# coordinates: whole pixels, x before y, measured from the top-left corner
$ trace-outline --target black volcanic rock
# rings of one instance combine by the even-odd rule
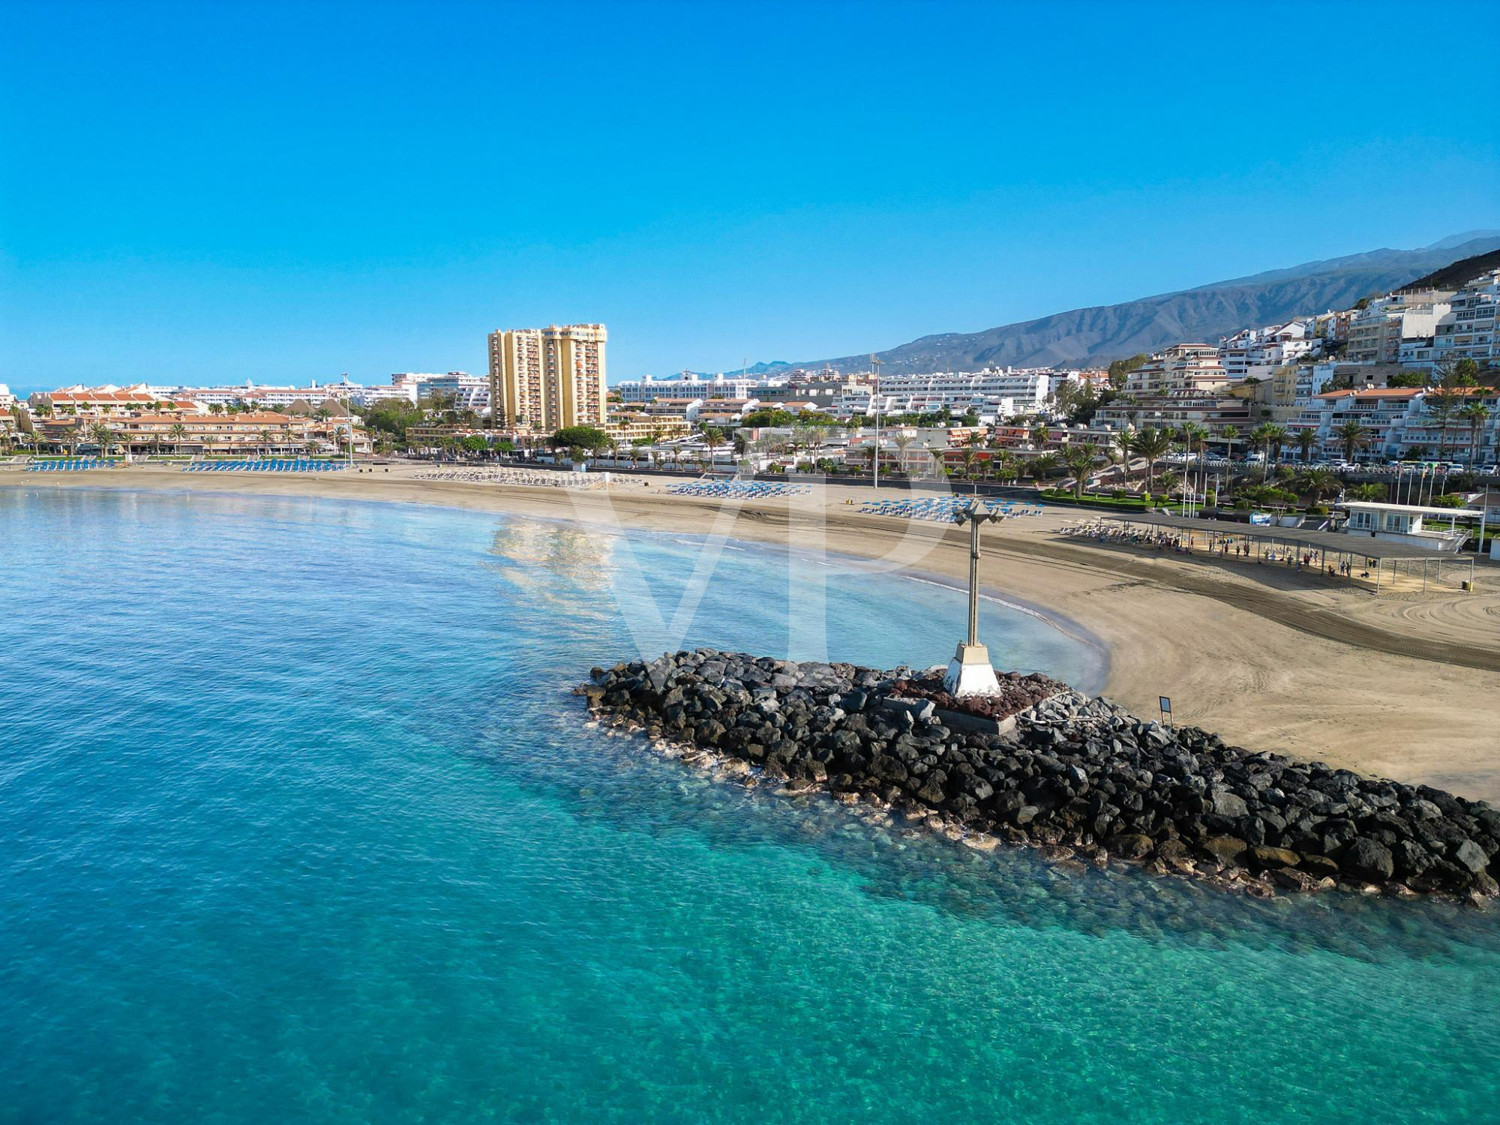
[[[960,730],[966,717],[910,693],[935,681],[906,668],[884,671],[843,664],[804,664],[701,649],[598,670],[578,690],[604,722],[709,753],[695,756],[748,784],[775,783],[795,794],[822,787],[843,799],[896,806],[989,848],[995,840],[1039,846],[1063,862],[1123,860],[1143,863],[1149,871],[1204,878],[1226,888],[1266,894],[1376,885],[1397,894],[1432,893],[1477,897],[1500,892],[1500,815],[1484,802],[1237,747],[1197,727],[1166,727],[1038,677],[1001,676],[1006,723]]]

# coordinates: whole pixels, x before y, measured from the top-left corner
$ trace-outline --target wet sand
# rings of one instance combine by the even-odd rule
[[[1274,750],[1500,802],[1500,567],[1481,566],[1476,593],[1388,598],[1332,587],[1271,567],[1220,567],[1202,561],[1062,538],[1059,528],[1087,514],[1049,511],[1048,515],[986,526],[980,580],[990,593],[1016,598],[1077,623],[1108,647],[1109,662],[1105,693],[1139,714],[1155,714],[1159,694],[1172,696],[1177,721],[1205,726],[1248,748]],[[109,487],[421,503],[694,535],[719,534],[759,543],[880,560],[876,565],[963,581],[967,575],[967,534],[953,527],[856,514],[871,490],[833,487],[809,497],[730,504],[664,495],[665,482],[616,486],[596,492],[416,479],[417,467],[315,476],[187,473],[172,468],[134,467],[52,476],[0,471],[0,487]]]

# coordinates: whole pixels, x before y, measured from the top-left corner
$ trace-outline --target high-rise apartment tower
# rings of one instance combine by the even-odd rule
[[[533,329],[497,330],[489,335],[489,360],[490,400],[493,412],[508,426],[527,427],[544,433],[575,425],[602,426],[606,420],[606,386],[605,349],[607,333],[603,324],[582,324]]]

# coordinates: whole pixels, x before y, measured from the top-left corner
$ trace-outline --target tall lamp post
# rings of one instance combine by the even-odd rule
[[[352,411],[352,395],[345,391],[346,418],[348,429],[348,451],[347,464],[352,468],[354,460],[354,431]],[[348,383],[348,372],[342,375],[343,382]]]
[[[978,579],[977,566],[980,555],[980,529],[983,522],[997,522],[1004,517],[996,513],[982,511],[975,504],[954,511],[953,521],[961,526],[967,523],[970,529],[970,547],[968,625],[967,640],[959,643],[943,680],[945,690],[956,697],[999,694],[999,684],[988,655],[987,647],[978,642]]]

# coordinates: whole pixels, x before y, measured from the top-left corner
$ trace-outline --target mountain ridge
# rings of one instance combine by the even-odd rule
[[[1083,307],[970,333],[935,333],[876,353],[883,372],[892,374],[1002,366],[1092,365],[1186,341],[1211,343],[1241,328],[1273,324],[1297,316],[1350,307],[1362,297],[1403,287],[1419,276],[1500,247],[1500,232],[1485,230],[1450,236],[1429,246],[1411,250],[1385,248],[1297,265],[1114,304]],[[811,369],[828,366],[840,371],[869,370],[869,352],[856,355],[791,364],[756,364],[749,373],[764,373],[794,366]]]

